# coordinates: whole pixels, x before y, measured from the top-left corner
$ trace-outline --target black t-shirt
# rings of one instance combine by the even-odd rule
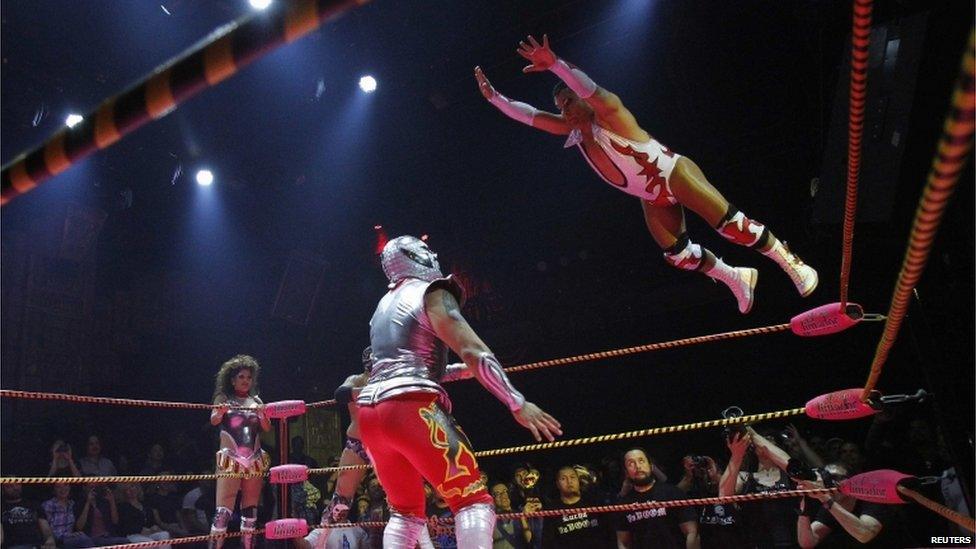
[[[145,506],[151,509],[154,509],[159,512],[160,520],[166,523],[179,523],[178,513],[182,507],[182,497],[177,494],[173,493],[164,496],[164,495],[154,493],[146,496],[144,503]]]
[[[616,532],[630,531],[633,538],[632,547],[636,549],[648,548],[661,549],[679,549],[685,546],[679,525],[686,522],[697,523],[697,513],[693,507],[679,507],[677,508],[657,508],[623,512],[617,514]],[[686,499],[687,495],[681,490],[670,484],[655,482],[651,489],[645,492],[634,491],[619,500],[621,504],[654,501],[668,501]]]
[[[46,518],[40,506],[24,499],[14,504],[4,500],[0,512],[0,523],[2,523],[4,536],[3,547],[22,545],[40,546],[44,543],[38,523],[38,518]]]
[[[544,519],[542,539],[542,548],[547,549],[551,548],[568,549],[580,548],[586,549],[616,546],[614,535],[610,527],[608,514],[595,514],[583,512],[564,515],[557,517],[548,517]],[[582,498],[574,504],[566,504],[559,500],[550,505],[546,505],[546,509],[574,509],[593,506],[594,502]]]
[[[876,537],[866,544],[859,542],[844,529],[828,509],[822,508],[814,520],[830,528],[831,533],[823,539],[819,546],[835,549],[874,547],[878,548],[901,547],[911,545],[910,541],[900,523],[896,506],[857,501],[851,512],[855,516],[869,515],[882,524],[882,528]]]
[[[119,521],[117,529],[119,535],[126,536],[141,533],[143,528],[150,527],[154,524],[151,513],[150,508],[144,504],[141,510],[127,502],[121,502],[117,504],[117,509]]]

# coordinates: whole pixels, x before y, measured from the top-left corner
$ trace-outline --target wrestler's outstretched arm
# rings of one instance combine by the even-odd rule
[[[600,121],[608,125],[612,131],[628,138],[643,141],[651,137],[640,127],[632,113],[625,107],[617,95],[599,86],[579,68],[556,56],[550,47],[547,35],[543,35],[543,40],[541,44],[531,35],[526,40],[519,43],[517,53],[531,63],[522,69],[524,73],[540,72],[548,70],[558,77],[578,96],[593,108]]]
[[[425,297],[425,309],[435,332],[463,361],[474,376],[485,388],[506,405],[520,424],[531,432],[538,442],[544,437],[550,441],[562,433],[559,422],[532,403],[526,400],[523,395],[514,388],[498,361],[488,347],[476,334],[461,314],[457,300],[453,294],[443,288],[430,291]]]
[[[512,100],[496,91],[486,77],[481,68],[476,66],[474,70],[480,91],[487,101],[500,110],[505,115],[519,122],[556,135],[569,135],[571,129],[564,120],[561,115],[539,110],[534,107],[523,102]]]

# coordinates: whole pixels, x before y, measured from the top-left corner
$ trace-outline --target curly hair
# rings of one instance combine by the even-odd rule
[[[222,364],[215,377],[215,387],[213,397],[215,404],[221,396],[226,398],[234,394],[232,379],[241,369],[247,369],[251,371],[252,375],[252,382],[249,391],[250,396],[256,396],[258,393],[258,376],[260,371],[260,367],[257,361],[252,357],[248,355],[236,355]]]

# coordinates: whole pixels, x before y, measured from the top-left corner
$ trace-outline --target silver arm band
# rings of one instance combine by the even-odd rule
[[[538,110],[530,105],[522,102],[512,100],[501,94],[497,93],[488,101],[507,116],[526,125],[532,126],[533,122]]]
[[[451,382],[473,378],[474,376],[473,372],[463,363],[453,363],[446,365],[444,373],[440,380],[442,382]]]
[[[478,365],[478,380],[485,388],[505,405],[513,414],[521,409],[525,402],[524,396],[512,385],[499,362],[493,354],[485,352],[479,356]]]
[[[590,97],[596,92],[597,86],[595,82],[587,76],[584,72],[561,59],[557,59],[557,61],[548,69],[568,85],[567,86],[581,98],[585,99]]]

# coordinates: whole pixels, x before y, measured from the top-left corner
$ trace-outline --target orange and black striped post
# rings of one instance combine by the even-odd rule
[[[861,401],[867,401],[879,378],[883,367],[893,346],[908,308],[910,297],[924,270],[944,212],[952,195],[961,173],[971,153],[976,125],[976,28],[969,35],[969,40],[962,62],[962,66],[943,127],[943,131],[919,202],[901,269],[898,275],[882,337],[879,341],[861,397]]]
[[[292,42],[316,29],[323,23],[369,0],[284,0],[279,7],[268,12],[255,13],[223,27],[162,66],[125,91],[106,100],[75,127],[62,129],[37,148],[20,155],[2,169],[0,184],[0,205],[4,205],[96,151],[108,148],[123,137],[149,122],[163,117],[192,96],[223,81],[248,64],[282,45]]]
[[[872,0],[854,0],[852,10],[852,35],[849,103],[848,160],[846,186],[845,213],[843,225],[842,256],[842,264],[840,276],[840,309],[845,311],[848,301],[848,290],[852,256],[853,233],[857,202],[857,189],[861,160],[862,140],[865,117],[865,107],[867,92],[868,65],[872,11]]]

